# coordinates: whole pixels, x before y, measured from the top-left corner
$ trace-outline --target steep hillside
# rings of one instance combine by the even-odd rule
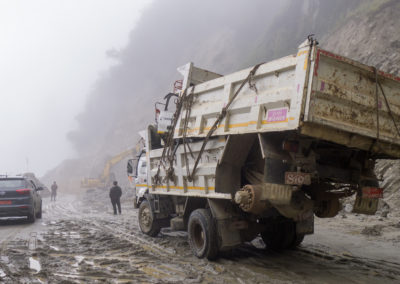
[[[315,34],[323,46],[331,50],[379,67],[391,72],[399,72],[399,17],[400,10],[398,1],[372,0],[331,0],[237,1],[224,0],[220,1],[205,0],[200,2],[177,0],[166,1],[158,0],[153,3],[143,15],[137,27],[131,32],[129,43],[124,49],[110,53],[116,61],[115,66],[106,71],[97,81],[88,97],[85,110],[77,118],[80,127],[67,136],[82,158],[67,163],[76,163],[75,167],[61,166],[46,175],[50,180],[60,178],[64,175],[97,176],[100,172],[106,158],[132,146],[137,140],[137,132],[154,119],[154,103],[171,90],[172,83],[181,76],[175,71],[177,67],[191,61],[201,67],[224,74],[265,61],[295,52],[298,45],[310,34]]]
[[[359,12],[347,19],[347,21],[325,39],[321,41],[322,45],[326,48],[332,51],[357,60],[364,63],[393,74],[400,74],[400,2],[396,0],[387,1],[377,8],[366,13]]]
[[[382,1],[383,5],[374,6],[370,7],[366,6],[362,6],[363,9],[351,17],[325,40],[322,41],[325,48],[337,53],[341,54],[390,73],[400,76],[400,1],[393,0],[391,1]],[[400,209],[400,161],[378,161],[376,168],[377,175],[382,178],[381,186],[385,187],[385,201],[393,208]]]
[[[191,61],[204,68],[224,74],[268,60],[296,52],[297,47],[310,33],[324,34],[332,30],[337,19],[345,17],[349,11],[359,4],[359,0],[342,0],[333,2],[328,0],[284,1],[252,1],[250,6],[247,1],[216,1],[206,0],[199,5],[194,1],[171,0],[173,1],[157,1],[146,11],[137,27],[132,31],[128,46],[114,56],[118,62],[116,66],[107,71],[94,87],[89,97],[85,111],[78,117],[79,129],[70,133],[69,138],[81,155],[110,154],[132,145],[137,132],[147,123],[153,120],[153,104],[171,89],[172,83],[180,77],[175,70],[179,66]],[[333,17],[332,13],[341,17]]]

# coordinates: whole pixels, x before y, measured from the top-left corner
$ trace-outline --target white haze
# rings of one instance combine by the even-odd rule
[[[83,108],[86,97],[101,71],[116,63],[105,54],[112,54],[112,50],[118,50],[127,44],[129,32],[138,20],[142,11],[152,0],[71,0],[57,1],[49,0],[13,1],[0,0],[0,152],[0,174],[32,171],[40,176],[64,159],[75,155],[71,145],[66,139],[66,133],[76,127],[75,117]]]

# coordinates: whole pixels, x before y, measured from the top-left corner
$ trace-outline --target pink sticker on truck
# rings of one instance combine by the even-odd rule
[[[283,108],[279,109],[272,109],[267,111],[267,122],[277,122],[286,121],[287,119],[287,115],[288,109],[286,108]]]

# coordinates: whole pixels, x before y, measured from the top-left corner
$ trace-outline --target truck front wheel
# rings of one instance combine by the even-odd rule
[[[143,200],[140,205],[138,215],[139,226],[142,232],[152,237],[153,237],[157,236],[160,231],[160,227],[157,220],[154,217],[154,213],[151,207],[149,202],[147,200]]]
[[[218,244],[216,227],[213,219],[210,210],[204,209],[195,209],[191,214],[189,218],[188,225],[188,233],[189,243],[192,251],[195,256],[199,258],[203,258],[206,257],[207,259],[212,260],[216,258],[218,254]]]

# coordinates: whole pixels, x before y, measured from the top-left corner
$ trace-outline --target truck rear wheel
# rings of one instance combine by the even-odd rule
[[[294,249],[298,247],[302,242],[304,239],[305,235],[303,234],[295,234],[295,237],[292,243],[289,247],[290,249]]]
[[[152,237],[153,237],[157,236],[160,231],[160,227],[157,220],[154,217],[154,213],[151,207],[149,202],[147,200],[143,200],[140,205],[138,215],[139,226],[142,232]]]
[[[281,250],[291,248],[295,248],[304,240],[304,235],[296,234],[296,223],[290,220],[285,221],[273,221],[267,224],[267,227],[265,231],[260,234],[264,242],[268,249],[275,250]]]
[[[190,246],[193,253],[196,257],[201,258],[206,258],[210,260],[216,259],[218,254],[218,244],[216,227],[213,219],[210,210],[204,209],[195,209],[191,214],[189,218],[188,225],[188,237]]]

